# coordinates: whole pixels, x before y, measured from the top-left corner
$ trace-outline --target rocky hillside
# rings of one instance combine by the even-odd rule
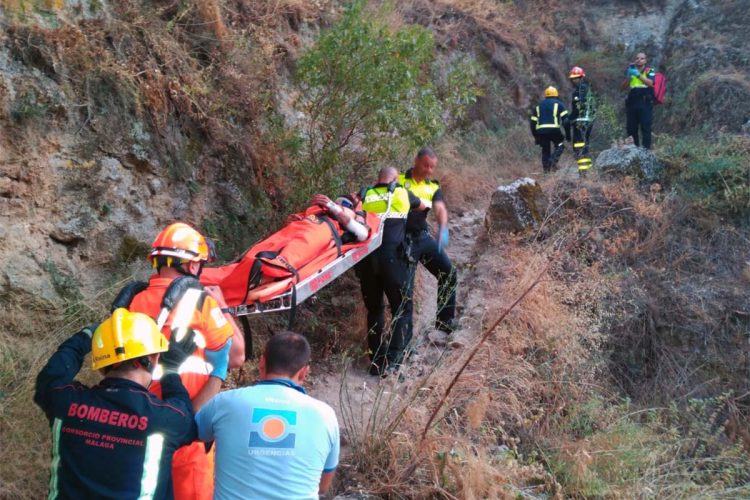
[[[558,265],[548,291],[559,314],[574,308],[559,324],[586,330],[569,351],[556,351],[555,342],[567,338],[559,326],[537,317],[549,304],[540,296],[513,321],[512,333],[543,332],[527,341],[503,340],[503,360],[524,360],[510,387],[516,405],[499,408],[488,392],[485,408],[503,437],[486,434],[481,439],[507,448],[521,464],[525,458],[547,471],[523,469],[528,476],[568,495],[595,496],[603,490],[559,489],[564,475],[587,461],[588,448],[558,442],[555,457],[538,457],[553,435],[562,421],[539,416],[557,408],[590,431],[586,439],[612,437],[611,429],[598,435],[592,412],[602,406],[630,412],[615,403],[630,396],[644,405],[683,404],[690,394],[708,398],[747,389],[728,366],[746,366],[747,303],[746,296],[747,186],[741,165],[748,154],[748,142],[736,136],[748,120],[750,65],[746,28],[750,23],[746,2],[695,0],[614,0],[501,2],[490,0],[412,0],[401,2],[367,2],[367,11],[393,30],[421,25],[434,40],[435,80],[449,80],[447,68],[457,61],[475,64],[476,100],[459,116],[443,115],[450,124],[436,142],[449,203],[459,216],[483,209],[498,182],[537,172],[538,154],[528,136],[526,114],[545,86],[555,84],[568,94],[567,68],[582,65],[602,100],[593,143],[599,152],[624,136],[620,83],[624,67],[636,51],[644,51],[668,80],[668,102],[656,112],[657,153],[666,170],[656,185],[643,185],[629,179],[579,186],[564,177],[544,184],[555,209],[539,239],[482,235],[462,282],[469,286],[472,265],[523,281],[525,267],[540,264],[525,254],[552,252],[556,235],[598,224],[612,204],[628,213],[595,234],[594,242]],[[300,80],[299,63],[321,36],[342,18],[344,2],[333,0],[0,0],[0,248],[8,257],[0,270],[0,307],[10,326],[0,334],[0,435],[28,440],[30,451],[2,473],[1,497],[39,496],[44,483],[46,428],[40,419],[19,428],[28,410],[28,378],[48,352],[37,350],[41,331],[50,345],[81,321],[99,315],[123,278],[148,273],[142,256],[159,228],[174,220],[187,220],[218,240],[221,257],[230,259],[281,222],[315,186],[315,176],[299,162],[300,139],[314,133],[308,108],[310,91]],[[606,371],[606,390],[566,393],[574,403],[558,405],[549,389],[526,390],[518,380],[540,387],[570,369],[592,384]],[[347,188],[358,187],[385,156],[362,165],[344,162],[336,173]],[[324,296],[323,320],[303,310],[313,331],[346,331]],[[587,308],[575,288],[619,315],[597,324],[603,309]],[[338,354],[358,341],[344,336],[318,344]],[[366,137],[344,147],[351,156],[364,156]],[[721,407],[723,412],[745,413],[745,400]],[[498,299],[511,299],[518,288],[496,289]],[[484,324],[484,313],[467,312],[471,323]],[[591,355],[591,362],[576,368],[574,355]],[[489,242],[502,246],[514,259],[508,262]],[[589,290],[580,277],[595,276],[597,286]],[[604,420],[615,425],[622,414],[612,410]],[[404,164],[414,152],[404,149],[395,156]],[[453,467],[445,456],[435,475]],[[469,295],[472,305],[488,300],[486,296]],[[514,446],[520,435],[530,447]],[[467,437],[465,452],[478,445]],[[492,456],[505,464],[505,451]],[[507,387],[501,377],[492,387]]]
[[[271,208],[281,208],[294,183],[284,179],[285,157],[276,124],[294,119],[294,88],[288,77],[297,57],[319,28],[336,18],[336,5],[323,2],[228,2],[214,10],[199,2],[30,2],[5,0],[0,20],[4,26],[0,47],[0,120],[4,129],[0,161],[4,252],[15,256],[2,270],[0,286],[3,295],[25,294],[48,303],[90,295],[118,276],[131,273],[154,232],[169,219],[188,219],[219,236],[229,224],[236,238],[225,238],[224,253],[228,257],[265,231],[259,229]],[[739,102],[745,102],[749,66],[743,29],[748,14],[740,2],[588,2],[572,7],[554,2],[522,2],[518,6],[456,1],[424,2],[419,0],[401,4],[393,15],[405,22],[422,24],[433,33],[444,57],[475,57],[486,69],[483,95],[469,115],[477,124],[497,130],[521,123],[540,88],[552,83],[566,89],[566,68],[575,63],[584,64],[598,89],[618,108],[617,85],[622,67],[636,48],[646,50],[670,78],[670,100],[656,129],[682,133],[691,128],[739,130],[745,118]]]

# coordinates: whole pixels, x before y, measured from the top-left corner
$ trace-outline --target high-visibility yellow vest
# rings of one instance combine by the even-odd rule
[[[406,219],[410,209],[410,205],[408,191],[400,186],[396,186],[391,192],[387,186],[368,187],[363,198],[362,207],[364,211],[381,214],[381,218],[388,219]],[[389,199],[390,201],[390,210],[389,207]]]
[[[419,198],[423,204],[429,208],[432,208],[432,201],[435,194],[440,188],[440,185],[438,181],[427,179],[421,181],[417,181],[410,177],[406,177],[406,173],[401,173],[399,176],[399,184]]]
[[[638,76],[631,76],[629,80],[629,89],[640,88],[649,88]],[[648,74],[651,70],[651,68],[645,67],[643,72],[639,74],[644,77],[649,78]]]

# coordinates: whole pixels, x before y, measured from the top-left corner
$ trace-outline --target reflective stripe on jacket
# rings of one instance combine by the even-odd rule
[[[563,103],[557,98],[546,98],[539,103],[535,108],[535,113],[529,118],[532,124],[533,130],[537,131],[541,129],[559,129],[566,125],[567,121],[568,113]]]
[[[405,234],[406,219],[410,210],[420,205],[420,200],[402,186],[379,184],[366,190],[363,197],[362,210],[379,214],[384,221],[382,245],[396,245],[403,242]]]
[[[196,435],[191,403],[187,392],[176,375],[165,376],[162,381],[164,400],[157,398],[138,383],[123,378],[107,377],[94,387],[90,388],[74,380],[91,346],[91,339],[82,331],[62,343],[37,377],[34,400],[44,411],[50,423],[52,434],[52,455],[48,498],[166,498],[170,483],[172,455],[178,447],[190,443]]]
[[[362,210],[369,212],[383,214],[384,218],[392,219],[405,219],[410,209],[410,204],[408,191],[400,186],[396,186],[391,193],[388,186],[376,186],[368,189],[365,193],[362,204]]]

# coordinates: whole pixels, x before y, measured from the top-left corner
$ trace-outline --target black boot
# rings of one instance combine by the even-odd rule
[[[552,155],[550,169],[557,170],[557,164],[565,148],[564,141],[556,146],[554,150]]]

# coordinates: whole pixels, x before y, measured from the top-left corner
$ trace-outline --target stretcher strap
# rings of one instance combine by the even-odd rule
[[[296,316],[297,297],[296,288],[296,284],[292,284],[291,293],[291,304],[289,318],[288,326],[287,330],[293,330],[293,327]]]
[[[340,257],[342,254],[341,247],[342,249],[342,241],[341,236],[332,221],[325,215],[318,215],[319,219],[326,223],[330,230],[332,235],[332,238],[336,246],[337,252],[337,257]]]
[[[245,359],[254,359],[253,346],[253,342],[252,333],[248,317],[244,315],[239,316],[243,331],[243,335],[245,340]]]
[[[287,270],[295,277],[295,282],[299,282],[299,273],[280,253],[283,249],[279,251],[266,251],[258,252],[255,256],[254,261],[249,273],[247,289],[241,303],[245,303],[250,290],[258,286],[262,279],[262,266],[265,265]],[[274,263],[266,261],[276,259],[283,265],[279,265]]]

